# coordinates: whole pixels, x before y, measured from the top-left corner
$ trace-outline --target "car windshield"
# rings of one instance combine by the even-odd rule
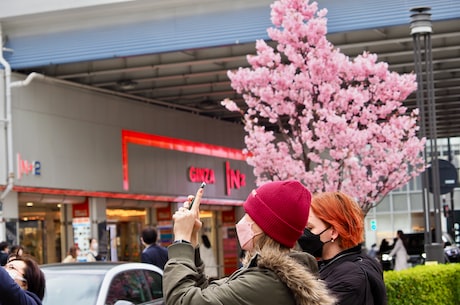
[[[102,274],[85,274],[63,273],[46,272],[46,293],[43,301],[43,305],[81,304],[90,305],[95,304],[104,275]]]

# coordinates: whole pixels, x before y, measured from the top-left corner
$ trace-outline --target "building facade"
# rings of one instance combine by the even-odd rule
[[[373,243],[380,244],[384,238],[391,242],[396,236],[396,230],[402,230],[407,233],[414,232],[424,232],[426,219],[423,204],[424,204],[422,190],[422,174],[402,187],[389,193],[374,209],[370,210],[366,218],[366,245],[369,249]],[[442,231],[449,233],[457,245],[460,245],[460,210],[459,206],[460,196],[460,189],[456,186],[453,191],[441,195],[441,207],[443,210],[441,217]],[[449,161],[458,172],[460,161],[460,138],[455,138],[451,139],[438,139],[438,158],[442,160]],[[430,229],[434,229],[435,219],[435,210],[433,206],[434,199],[432,194],[428,192],[428,201],[430,205],[429,219],[430,225]]]
[[[60,261],[69,246],[76,243],[85,251],[90,237],[97,236],[101,254],[111,260],[139,260],[139,234],[145,224],[159,227],[162,245],[169,245],[172,237],[172,214],[189,194],[194,194],[203,181],[207,184],[202,205],[204,225],[203,234],[207,234],[215,247],[219,242],[221,262],[228,256],[237,257],[237,244],[234,227],[236,217],[242,214],[240,205],[255,186],[252,170],[246,163],[242,150],[244,133],[240,126],[191,114],[143,104],[133,104],[124,99],[97,93],[74,86],[58,85],[45,79],[38,79],[12,92],[12,127],[16,179],[12,188],[3,200],[1,234],[12,244],[20,243],[43,263]],[[25,75],[13,75],[13,82],[22,80]],[[238,261],[226,259],[231,264],[236,268]],[[6,169],[3,160],[2,173],[4,180]]]

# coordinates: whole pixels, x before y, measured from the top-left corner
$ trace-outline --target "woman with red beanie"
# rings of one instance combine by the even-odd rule
[[[246,213],[236,225],[238,238],[241,246],[246,252],[242,267],[227,278],[210,281],[203,272],[204,268],[198,246],[199,234],[202,224],[199,218],[199,205],[203,192],[202,188],[197,192],[193,206],[187,209],[194,196],[173,215],[175,242],[168,247],[169,259],[164,269],[163,288],[166,305],[194,304],[249,305],[253,304],[274,305],[332,305],[336,301],[330,295],[324,283],[318,279],[315,273],[317,269],[316,262],[312,256],[292,249],[305,228],[309,213],[311,197],[310,193],[303,185],[296,181],[278,181],[267,183],[252,191],[243,205]]]
[[[313,255],[319,259],[319,266],[320,278],[326,282],[328,287],[338,299],[338,305],[386,305],[387,301],[382,269],[378,262],[361,251],[361,244],[364,240],[364,223],[362,210],[350,196],[340,192],[326,192],[313,195],[307,227],[298,242],[304,251]]]

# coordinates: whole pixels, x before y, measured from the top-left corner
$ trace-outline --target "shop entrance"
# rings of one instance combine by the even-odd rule
[[[116,224],[119,242],[117,243],[117,247],[118,259],[124,261],[140,262],[140,256],[143,248],[139,237],[141,233],[142,227],[143,222],[135,221],[131,221],[127,222],[120,222]]]
[[[109,247],[108,251],[110,254],[110,260],[117,261],[125,261],[140,262],[140,255],[143,247],[140,241],[140,235],[145,222],[146,214],[147,214],[145,209],[121,209],[111,208],[106,210],[109,236]]]
[[[56,204],[48,204],[29,202],[19,203],[19,226],[18,224],[19,245],[23,246],[25,253],[29,254],[35,257],[40,264],[52,263],[61,261],[60,210],[60,206]]]

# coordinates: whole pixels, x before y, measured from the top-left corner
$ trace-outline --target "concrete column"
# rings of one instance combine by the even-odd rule
[[[156,208],[152,207],[148,207],[147,209],[146,207],[146,211],[145,224],[143,225],[150,226],[156,226],[157,224],[156,212]]]
[[[107,229],[106,206],[106,198],[91,197],[89,200],[89,210],[91,226],[91,233],[92,237],[97,238],[99,246],[99,254],[103,257],[107,257],[108,252],[108,248],[109,238]]]
[[[19,230],[18,218],[19,218],[18,198],[18,194],[14,191],[10,191],[6,197],[1,204],[0,213],[0,241],[7,241],[11,244],[18,244]]]
[[[59,262],[60,260],[57,259],[56,246],[56,234],[54,224],[54,217],[52,213],[46,213],[45,218],[45,224],[46,224],[44,228],[46,236],[46,244],[44,245],[45,249],[46,257],[44,257],[44,262],[47,263]]]
[[[62,204],[60,211],[60,219],[61,241],[61,257],[64,258],[67,254],[68,249],[75,243],[73,232],[72,221],[72,204]]]

